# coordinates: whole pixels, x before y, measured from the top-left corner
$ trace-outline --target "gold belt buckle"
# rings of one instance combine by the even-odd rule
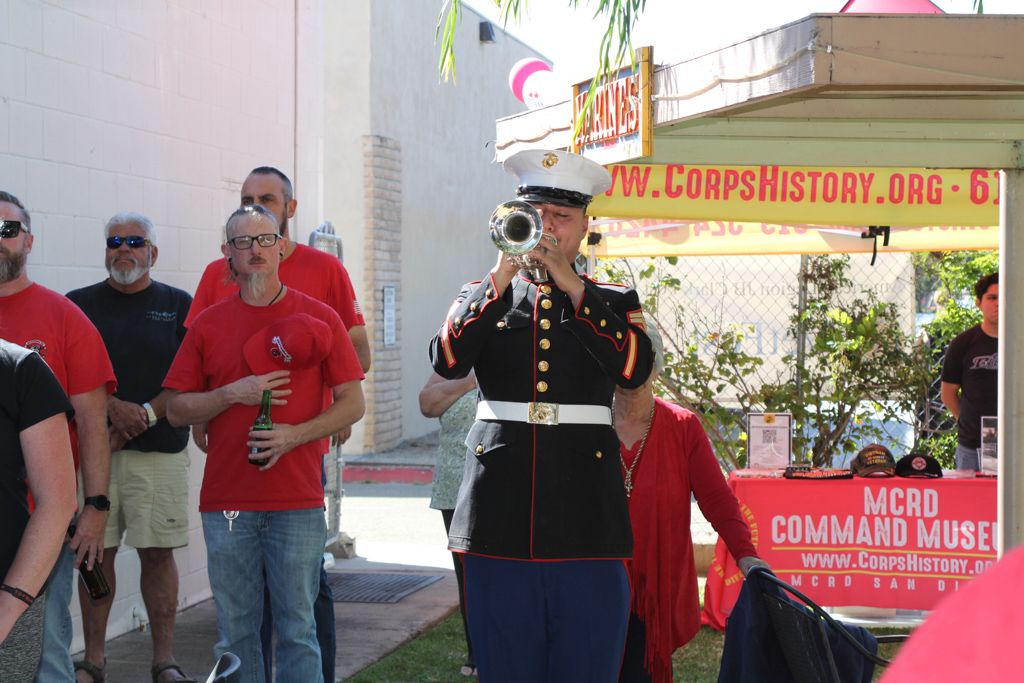
[[[528,417],[527,422],[533,424],[558,425],[558,404],[553,403],[533,402],[528,402]]]

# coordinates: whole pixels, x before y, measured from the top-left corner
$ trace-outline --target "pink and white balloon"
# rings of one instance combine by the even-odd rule
[[[531,109],[537,108],[567,99],[569,95],[566,88],[547,63],[537,58],[525,58],[515,63],[509,73],[509,87],[516,98],[527,105]]]

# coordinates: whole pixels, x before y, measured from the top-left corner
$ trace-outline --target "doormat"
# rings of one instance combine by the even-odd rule
[[[376,603],[392,604],[398,602],[407,596],[442,579],[441,575],[401,574],[344,572],[338,573],[328,572],[327,579],[333,594],[335,602]]]

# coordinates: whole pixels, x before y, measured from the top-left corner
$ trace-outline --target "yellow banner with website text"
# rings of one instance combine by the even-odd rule
[[[687,220],[766,222],[776,224],[935,226],[944,225],[998,225],[998,171],[980,169],[937,170],[918,168],[845,168],[774,166],[714,166],[615,164],[607,166],[613,181],[609,191],[594,198],[589,214],[624,219],[649,218]]]

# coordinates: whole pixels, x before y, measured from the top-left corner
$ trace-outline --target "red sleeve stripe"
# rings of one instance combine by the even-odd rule
[[[622,374],[626,379],[630,379],[635,368],[637,353],[637,340],[636,335],[631,329],[627,336],[628,345],[626,362],[625,363]]]
[[[442,331],[441,344],[447,365],[450,368],[454,366],[456,362],[454,354],[451,347],[451,343],[448,335],[449,329],[447,321]]]

